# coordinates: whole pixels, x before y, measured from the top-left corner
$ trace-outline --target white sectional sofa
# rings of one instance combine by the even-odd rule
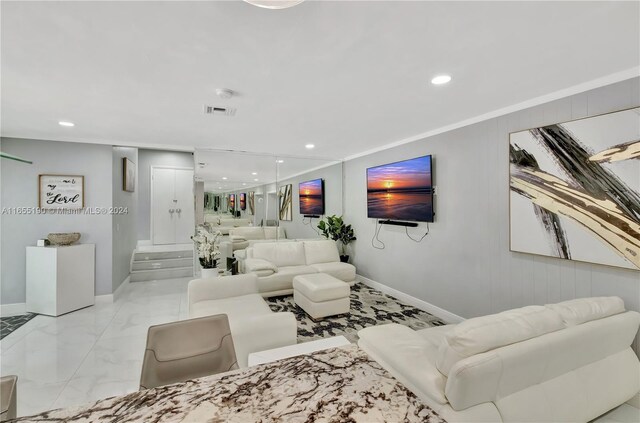
[[[188,297],[189,317],[194,318],[225,313],[228,317],[239,367],[247,367],[248,357],[250,353],[296,344],[297,340],[297,326],[295,316],[289,312],[273,313],[258,291],[256,275],[237,275],[206,279],[199,279],[190,281],[188,287]]]
[[[248,226],[252,224],[252,219],[246,218],[237,218],[220,216],[212,215],[205,215],[205,222],[209,227],[213,231],[220,231],[224,235],[228,235],[231,229],[239,227],[243,227]]]
[[[640,313],[625,310],[622,300],[618,296],[580,299],[546,306],[530,306],[493,315],[470,319],[459,324],[414,331],[407,327],[395,324],[370,327],[359,331],[359,346],[445,419],[450,422],[586,422],[633,398],[640,389],[640,361],[630,346],[638,332]]]
[[[286,233],[283,227],[272,227],[249,226],[245,227],[237,227],[229,230],[229,239],[221,242],[219,247],[224,264],[227,258],[233,257],[235,251],[243,250],[250,246],[253,242],[272,242],[276,240],[286,239]]]
[[[340,262],[338,250],[335,242],[330,240],[313,240],[309,241],[278,242],[268,243],[257,243],[246,249],[246,258],[244,262],[244,273],[255,273],[258,277],[258,290],[264,297],[293,294],[293,278],[298,275],[317,273],[324,273],[351,284],[355,283],[356,269],[352,264]]]

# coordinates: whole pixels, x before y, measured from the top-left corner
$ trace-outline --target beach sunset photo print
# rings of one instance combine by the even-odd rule
[[[416,158],[388,164],[367,169],[367,205],[369,218],[433,222],[432,177],[432,156],[424,156]]]
[[[303,182],[299,184],[299,192],[300,214],[305,215],[323,215],[324,213],[323,182],[321,178],[309,181]]]

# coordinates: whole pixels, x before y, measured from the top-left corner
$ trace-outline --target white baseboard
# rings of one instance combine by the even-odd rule
[[[441,319],[447,323],[458,323],[464,321],[464,318],[427,302],[412,296],[360,275],[357,275],[357,279],[366,285],[396,298],[405,303],[427,312]]]
[[[137,243],[137,247],[145,246],[149,246],[153,245],[151,240],[138,240]]]
[[[113,294],[105,294],[103,295],[96,295],[95,298],[95,304],[109,303],[113,303],[114,299],[114,298]]]
[[[115,301],[119,299],[123,294],[129,285],[130,283],[130,275],[128,275],[116,290],[113,294],[113,300]]]
[[[0,317],[6,317],[25,314],[26,312],[26,303],[16,303],[12,304],[6,304],[0,305]]]

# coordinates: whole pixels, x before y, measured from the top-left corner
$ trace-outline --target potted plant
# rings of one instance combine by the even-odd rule
[[[345,224],[341,215],[340,217],[334,215],[326,217],[326,222],[322,219],[318,224],[318,228],[327,239],[331,239],[338,242],[340,246],[340,260],[346,263],[349,259],[349,255],[346,254],[346,246],[352,241],[356,240],[353,228],[349,225]]]
[[[191,237],[195,244],[197,251],[200,264],[202,268],[202,278],[217,276],[217,261],[220,255],[219,246],[220,237],[222,236],[220,231],[212,232],[208,231],[204,226],[198,226],[196,235]]]

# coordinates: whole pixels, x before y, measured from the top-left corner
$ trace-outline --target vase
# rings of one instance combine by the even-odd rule
[[[201,272],[201,278],[205,279],[207,278],[211,278],[218,277],[219,273],[217,268],[203,268]]]

